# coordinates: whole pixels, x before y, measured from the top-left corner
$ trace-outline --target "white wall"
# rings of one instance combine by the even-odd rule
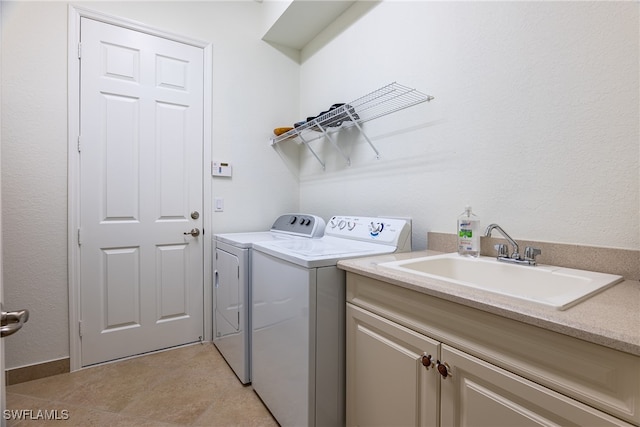
[[[7,369],[69,357],[67,246],[67,2],[6,2],[2,0],[2,125],[1,134],[2,162],[2,202],[5,302],[11,308],[29,308],[32,316],[22,332],[5,340]],[[268,229],[275,217],[285,210],[295,211],[298,206],[298,182],[268,143],[274,124],[284,116],[293,120],[298,110],[299,65],[260,40],[262,23],[261,5],[253,1],[228,2],[86,2],[84,7],[136,21],[191,38],[213,43],[213,158],[234,163],[234,176],[230,179],[213,179],[213,196],[225,198],[225,211],[213,214],[213,232]]]
[[[213,158],[234,163],[233,179],[213,179],[213,196],[225,198],[225,212],[213,214],[214,232],[264,229],[283,211],[300,209],[327,217],[332,214],[408,215],[414,218],[416,248],[424,247],[426,230],[453,232],[456,217],[469,201],[487,223],[498,222],[516,238],[631,248],[640,248],[638,2],[383,2],[344,31],[336,31],[302,53],[302,66],[260,40],[264,30],[261,3],[252,1],[212,2],[86,2],[87,7],[213,43]],[[68,357],[67,238],[67,2],[2,2],[1,163],[5,303],[12,308],[31,308],[32,316],[24,331],[5,340],[8,368]],[[352,100],[394,80],[435,96],[435,100],[366,124],[366,129],[383,155],[379,162],[361,139],[352,147],[353,166],[347,169],[331,150],[327,152],[327,172],[320,171],[314,159],[302,151],[299,189],[288,163],[266,143],[274,127],[289,125],[334,103]]]
[[[3,2],[2,38],[2,203],[5,303],[13,309],[28,308],[31,314],[30,319],[21,332],[5,340],[6,368],[15,367],[17,360],[28,362],[54,359],[69,355],[67,301],[67,217],[66,194],[67,187],[66,96],[66,6],[54,4],[16,4]]]
[[[435,96],[435,100],[365,124],[365,129],[383,155],[378,161],[362,138],[349,148],[346,135],[341,142],[352,152],[353,165],[348,168],[330,147],[315,145],[319,151],[327,150],[327,171],[322,172],[317,161],[302,151],[301,209],[323,215],[348,214],[408,215],[414,219],[414,248],[425,248],[427,231],[455,232],[456,217],[469,201],[485,225],[496,221],[515,238],[640,249],[639,2],[414,2],[385,1],[301,64],[301,116],[314,115],[337,102],[349,102],[394,80]]]

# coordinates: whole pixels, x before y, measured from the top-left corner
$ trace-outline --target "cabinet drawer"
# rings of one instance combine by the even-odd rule
[[[634,424],[640,425],[640,357],[611,349],[513,320],[352,273],[347,273],[347,301],[418,332],[470,354],[586,404]]]

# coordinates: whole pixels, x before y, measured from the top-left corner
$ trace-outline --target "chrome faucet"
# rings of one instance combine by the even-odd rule
[[[499,225],[494,223],[490,225],[486,228],[485,235],[487,237],[491,237],[491,234],[494,229],[498,231],[509,243],[513,248],[513,252],[510,254],[507,246],[503,244],[498,244],[494,246],[498,253],[497,258],[500,261],[535,266],[537,263],[535,259],[537,255],[541,254],[541,250],[533,247],[526,246],[524,256],[523,258],[519,253],[519,247],[516,241],[503,230]]]

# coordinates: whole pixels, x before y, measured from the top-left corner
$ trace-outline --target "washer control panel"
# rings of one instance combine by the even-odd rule
[[[323,236],[325,228],[325,221],[320,217],[311,214],[295,213],[288,214],[284,214],[277,218],[271,228],[271,231],[303,236],[304,237],[315,238]]]
[[[324,235],[357,240],[369,241],[373,241],[384,244],[397,245],[404,243],[408,237],[410,242],[411,228],[410,220],[406,219],[374,217],[338,216],[332,216],[325,229]]]

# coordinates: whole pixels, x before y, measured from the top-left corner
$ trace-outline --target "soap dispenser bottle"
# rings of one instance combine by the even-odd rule
[[[480,219],[474,214],[473,214],[471,206],[467,205],[464,212],[458,217],[457,226],[458,251],[459,255],[467,256],[478,257],[480,253]]]

